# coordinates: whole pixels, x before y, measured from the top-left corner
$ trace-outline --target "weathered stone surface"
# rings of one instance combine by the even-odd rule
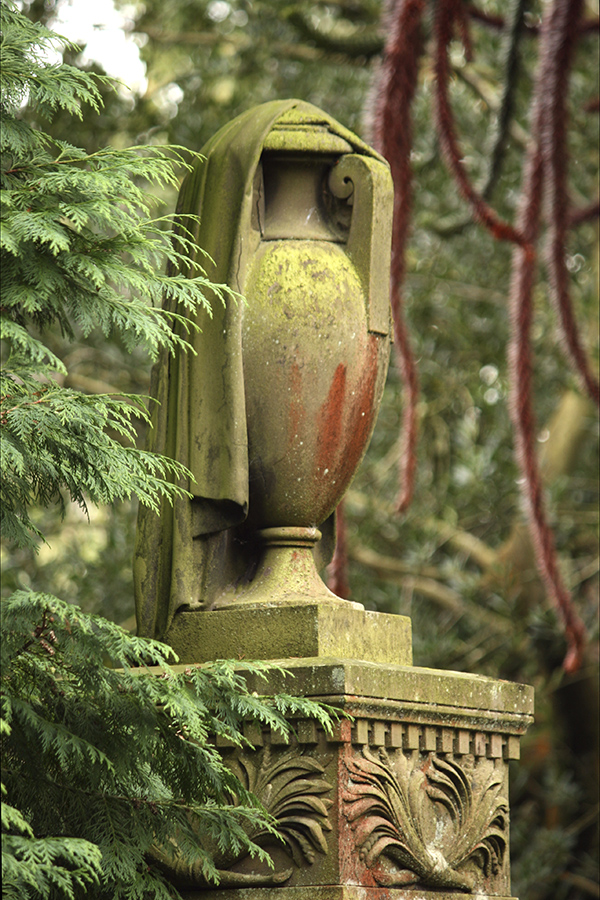
[[[533,689],[526,685],[458,672],[399,665],[380,665],[363,659],[287,659],[281,661],[294,677],[294,691],[303,696],[326,697],[360,697],[371,702],[373,708],[398,703],[404,716],[414,712],[424,719],[436,720],[441,724],[458,711],[469,718],[473,726],[486,722],[491,727],[512,727],[520,734],[520,723],[524,722],[523,731],[530,722],[533,711]],[[270,691],[285,690],[285,677],[275,672],[270,675]],[[261,683],[257,681],[254,689],[260,690]]]
[[[185,900],[487,900],[488,895],[482,894],[447,892],[434,892],[409,889],[367,888],[355,885],[330,885],[315,887],[244,888],[244,889],[184,892]],[[517,900],[512,897],[495,895],[493,900]]]
[[[134,565],[138,634],[166,640],[174,616],[182,609],[206,610],[247,601],[239,586],[252,582],[253,600],[260,583],[263,599],[270,594],[266,570],[272,567],[273,530],[301,529],[310,538],[317,528],[324,534],[315,549],[319,569],[332,557],[332,517],[359,464],[371,436],[383,390],[390,351],[389,278],[393,190],[389,166],[380,155],[321,110],[297,100],[271,102],[246,112],[220,130],[203,149],[180,191],[177,214],[194,216],[189,266],[182,266],[183,275],[195,274],[194,258],[200,257],[214,283],[225,283],[245,297],[245,304],[232,297],[213,305],[211,317],[201,315],[201,329],[173,323],[195,352],[164,356],[154,373],[151,448],[181,462],[192,472],[187,496],[166,499],[158,516],[141,508]],[[316,584],[319,597],[326,590],[313,567],[304,582],[296,578],[295,591],[303,598]],[[305,544],[285,546],[291,565]],[[262,559],[264,577],[254,578]],[[303,557],[313,563],[312,550]]]
[[[272,672],[266,681],[249,679],[250,690],[270,694],[287,692],[328,702],[348,715],[328,734],[312,720],[296,721],[291,742],[253,722],[244,727],[250,745],[241,748],[219,741],[223,759],[276,820],[280,840],[260,831],[249,836],[272,856],[273,867],[232,849],[218,853],[220,889],[204,882],[200,864],[167,859],[169,877],[189,900],[455,900],[459,898],[510,900],[508,761],[519,757],[519,739],[532,719],[533,693],[529,687],[475,676],[412,667],[410,619],[371,612],[334,596],[318,575],[332,554],[334,512],[369,442],[384,384],[390,339],[389,274],[393,188],[386,161],[329,117],[310,105],[291,100],[248,111],[212,138],[181,192],[178,212],[199,215],[198,244],[215,260],[210,275],[244,294],[248,303],[215,304],[212,318],[190,336],[195,354],[165,359],[157,374],[153,448],[187,465],[193,475],[189,495],[163,507],[160,517],[141,513],[135,568],[139,633],[165,640],[177,651],[183,667],[220,658],[276,660],[292,673]]]
[[[176,615],[167,639],[184,663],[192,663],[221,658],[272,659],[291,659],[295,657],[337,658],[342,660],[367,658],[375,663],[410,665],[412,661],[410,618],[366,611],[360,605],[341,601],[338,605],[323,603],[276,605],[249,609],[233,607],[213,612],[181,612]],[[307,684],[307,691],[312,692],[312,686]]]
[[[350,713],[329,736],[311,719],[294,722],[295,736],[289,744],[271,730],[249,723],[245,733],[254,748],[241,751],[221,741],[224,759],[278,821],[282,844],[265,835],[258,840],[273,857],[274,870],[247,858],[232,858],[222,870],[219,890],[185,879],[176,882],[189,898],[313,900],[445,900],[451,898],[510,898],[508,761],[519,756],[519,738],[532,719],[534,691],[526,686],[458,673],[355,661],[317,658],[285,661],[294,676],[293,681],[276,672],[250,688],[270,693],[292,687],[295,693],[328,701]]]

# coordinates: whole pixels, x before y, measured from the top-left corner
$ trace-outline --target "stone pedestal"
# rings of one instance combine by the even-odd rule
[[[432,892],[419,889],[369,888],[354,885],[338,886],[330,886],[317,887],[278,888],[275,894],[273,888],[246,888],[231,890],[226,889],[212,892],[197,892],[183,895],[192,900],[238,900],[295,900],[487,900],[493,896],[497,900],[517,900],[511,897],[487,894],[437,891]]]
[[[337,886],[328,885],[319,887],[276,888],[249,888],[216,890],[212,892],[203,892],[183,893],[187,900],[276,900],[328,900],[487,900],[493,896],[495,900],[517,900],[509,895],[502,896],[490,894],[436,891],[432,892],[419,889],[369,888],[355,885]]]
[[[518,755],[519,738],[532,718],[532,693],[529,688],[461,674],[412,668],[409,619],[372,613],[332,595],[318,575],[319,542],[355,473],[368,444],[383,391],[390,349],[389,277],[394,196],[390,170],[384,159],[318,108],[293,100],[263,105],[240,116],[211,139],[179,194],[178,215],[200,218],[193,237],[214,262],[210,274],[246,297],[244,304],[225,299],[190,337],[195,353],[158,367],[153,449],[176,459],[191,470],[190,494],[164,503],[159,516],[141,511],[134,570],[139,633],[166,638],[185,665],[226,658],[279,660],[295,677],[285,680],[276,671],[252,688],[264,693],[284,691],[329,702],[351,715],[330,736],[310,721],[297,721],[293,744],[250,724],[251,750],[221,747],[226,760],[277,821],[280,841],[267,834],[255,838],[272,854],[273,869],[243,857],[220,861],[221,889],[197,890],[196,874],[186,872],[188,899],[374,900],[510,896],[508,761]]]
[[[533,690],[527,686],[454,672],[412,667],[409,619],[366,612],[355,604],[328,607],[303,604],[266,610],[237,609],[186,615],[192,621],[176,620],[170,639],[186,664],[227,655],[272,658],[284,647],[292,648],[281,661],[293,678],[274,672],[250,687],[261,693],[290,692],[330,703],[350,714],[329,736],[313,721],[294,722],[295,736],[291,743],[256,725],[249,725],[247,735],[255,749],[251,751],[221,746],[225,759],[278,821],[282,842],[260,841],[273,857],[274,869],[247,859],[237,859],[223,872],[221,887],[183,892],[187,900],[464,900],[468,897],[510,899],[508,762],[519,757],[519,739],[533,718]]]

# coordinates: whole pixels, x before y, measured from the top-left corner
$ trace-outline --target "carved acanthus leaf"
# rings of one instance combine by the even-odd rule
[[[318,760],[296,750],[274,757],[268,745],[264,750],[240,755],[233,765],[241,782],[256,796],[275,821],[275,827],[288,854],[297,865],[314,863],[317,853],[326,854],[328,850],[325,832],[332,831],[327,812],[333,803],[326,795],[331,792],[331,784],[324,778],[325,768]],[[284,884],[292,875],[293,867],[281,868],[255,873],[230,870],[248,857],[247,850],[241,846],[237,852],[231,848],[224,850],[215,844],[210,850],[219,874],[219,888],[274,886]],[[150,856],[175,886],[182,889],[216,887],[205,879],[202,859],[191,863],[182,859],[175,840],[168,847],[153,847]],[[246,828],[246,832],[252,841],[261,848],[269,845],[269,853],[275,844],[272,832]]]
[[[468,861],[474,861],[486,876],[499,870],[506,850],[508,810],[507,801],[501,796],[502,779],[494,769],[488,771],[482,782],[470,779],[464,769],[453,761],[430,755],[422,767],[412,767],[403,752],[396,755],[393,767],[385,751],[381,750],[378,759],[364,748],[362,757],[350,757],[345,762],[351,780],[343,794],[344,812],[353,829],[360,856],[380,885],[397,886],[418,883],[428,886],[473,890],[476,880],[470,871],[460,871]],[[431,821],[440,821],[442,826],[431,835]],[[438,817],[443,809],[446,815],[443,821]]]
[[[249,790],[256,796],[276,821],[276,828],[289,854],[297,865],[314,863],[317,853],[326,854],[328,849],[325,833],[332,830],[327,813],[333,802],[326,796],[331,790],[331,785],[324,777],[325,767],[315,758],[292,751],[272,761],[270,751],[266,747],[259,763],[256,754],[240,756],[238,762],[244,773]],[[267,838],[267,833],[251,836],[258,843]]]

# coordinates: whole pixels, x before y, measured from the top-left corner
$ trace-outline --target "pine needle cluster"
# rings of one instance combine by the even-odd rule
[[[19,591],[4,603],[3,620],[1,701],[3,812],[2,896],[8,900],[27,898],[171,898],[180,896],[151,861],[153,846],[200,866],[205,880],[219,882],[212,855],[245,852],[268,861],[266,853],[247,836],[261,830],[277,833],[268,814],[225,765],[214,744],[219,737],[240,746],[248,745],[242,730],[244,721],[258,721],[286,736],[290,734],[289,718],[317,718],[328,731],[332,725],[329,712],[314,702],[281,694],[271,698],[250,693],[234,662],[223,661],[174,673],[167,663],[172,651],[161,643],[136,637],[100,617],[89,616],[51,596]],[[244,663],[245,670],[262,676],[273,666],[263,663]]]
[[[108,81],[65,64],[48,64],[48,52],[67,42],[18,13],[12,3],[2,2],[1,87],[0,113],[2,302],[0,312],[3,359],[0,405],[2,444],[2,535],[24,546],[40,538],[27,512],[32,503],[62,502],[63,492],[85,507],[86,502],[104,503],[136,494],[144,504],[156,509],[161,495],[179,492],[164,480],[168,471],[180,478],[184,471],[177,464],[139,451],[133,445],[135,417],[148,417],[141,398],[93,396],[63,389],[59,382],[66,368],[44,340],[45,331],[57,328],[66,338],[86,337],[95,329],[120,336],[127,350],[141,345],[152,357],[187,346],[185,340],[171,328],[177,318],[189,329],[197,326],[184,316],[203,309],[208,316],[214,303],[231,290],[211,283],[198,260],[190,273],[191,242],[182,228],[174,240],[165,228],[167,216],[151,217],[156,198],[147,188],[177,183],[177,165],[189,168],[191,155],[176,147],[101,149],[91,154],[49,136],[22,117],[24,105],[40,121],[59,108],[83,119],[85,104],[97,110],[101,101],[98,83]],[[163,298],[171,298],[184,315],[166,311]],[[179,263],[185,274],[164,273],[165,265]],[[107,428],[121,436],[122,441],[107,436]]]
[[[140,345],[151,357],[188,348],[172,327],[174,318],[193,328],[186,317],[221,301],[229,288],[212,284],[194,253],[187,231],[169,236],[164,217],[150,217],[154,201],[146,185],[176,184],[176,165],[190,166],[180,148],[104,149],[91,154],[52,138],[31,124],[62,110],[82,119],[85,106],[99,109],[101,78],[49,60],[49,51],[67,43],[39,24],[31,24],[8,0],[1,0],[1,290],[2,381],[0,395],[2,537],[24,547],[44,539],[31,520],[31,508],[56,502],[105,503],[134,494],[150,508],[183,490],[172,483],[188,473],[174,462],[139,450],[134,445],[136,417],[148,418],[141,398],[121,395],[87,395],[62,386],[65,365],[51,350],[46,335],[57,330],[68,338],[83,338],[95,330],[118,334],[128,350]],[[8,900],[79,900],[83,898],[142,900],[180,897],[152,859],[173,854],[202,870],[205,880],[219,882],[214,855],[245,852],[268,860],[248,834],[274,830],[273,820],[223,763],[214,744],[219,736],[244,747],[243,722],[253,720],[289,735],[289,718],[315,718],[329,730],[332,712],[312,702],[285,695],[261,697],[249,692],[234,663],[220,662],[175,673],[167,663],[175,654],[161,643],[139,639],[102,618],[90,616],[48,594],[18,591],[2,603],[0,742],[2,754],[2,897]],[[245,670],[261,675],[269,665],[244,663]],[[162,307],[164,297],[181,312],[177,316]]]

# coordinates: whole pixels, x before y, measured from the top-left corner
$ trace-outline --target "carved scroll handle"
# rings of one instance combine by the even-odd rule
[[[389,277],[391,253],[391,220],[388,214],[393,193],[393,186],[389,169],[384,163],[376,159],[356,154],[345,154],[331,170],[328,181],[329,189],[335,197],[352,201],[353,211],[347,250],[357,269],[367,297],[367,310],[368,330],[372,333],[386,335],[390,333],[390,294]]]

